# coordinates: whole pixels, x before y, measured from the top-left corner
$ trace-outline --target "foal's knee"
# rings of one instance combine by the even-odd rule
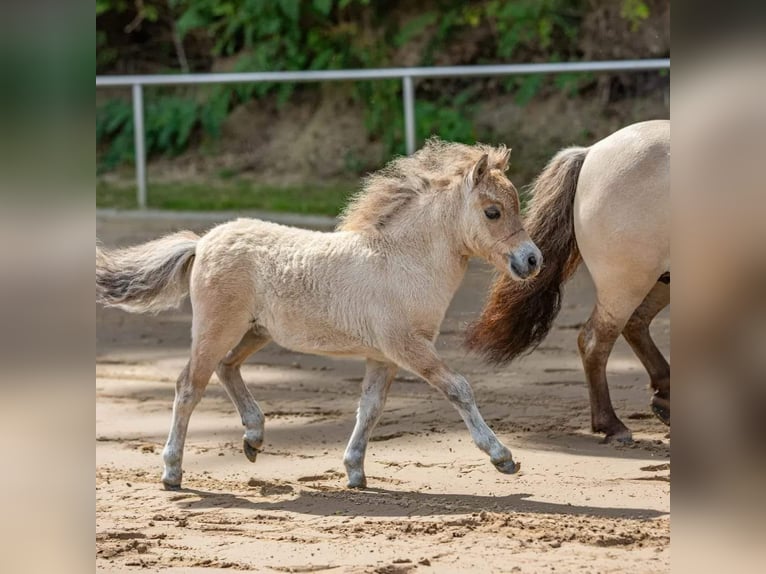
[[[471,387],[467,380],[459,375],[455,377],[447,380],[441,385],[442,390],[449,401],[460,408],[467,408],[475,404],[475,398]]]

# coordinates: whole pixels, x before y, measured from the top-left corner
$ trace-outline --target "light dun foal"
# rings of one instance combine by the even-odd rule
[[[214,370],[239,411],[244,427],[244,453],[253,462],[264,441],[264,415],[241,378],[240,367],[247,358],[272,340],[285,348],[305,353],[366,358],[366,369],[356,423],[344,456],[349,487],[365,487],[364,459],[369,437],[382,412],[389,389],[398,367],[411,371],[442,392],[459,412],[477,445],[501,473],[515,473],[520,466],[480,416],[469,381],[442,362],[433,345],[448,306],[463,277],[470,257],[480,257],[518,281],[535,276],[542,265],[542,256],[521,225],[518,193],[505,174],[511,152],[504,147],[469,146],[432,140],[413,156],[400,158],[366,180],[363,190],[348,206],[337,232],[325,233],[282,226],[253,219],[241,219],[217,226],[202,237],[185,231],[128,249],[96,252],[97,301],[133,312],[155,312],[177,306],[188,291],[193,307],[191,359],[177,380],[172,425],[164,451],[163,483],[172,489],[181,485],[183,448],[190,417]]]

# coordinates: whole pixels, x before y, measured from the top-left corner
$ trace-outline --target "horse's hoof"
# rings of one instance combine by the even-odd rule
[[[181,489],[181,485],[179,481],[179,483],[175,483],[167,482],[164,479],[162,482],[163,489],[169,491],[177,491]]]
[[[656,400],[656,397],[652,399],[651,405],[651,409],[655,416],[663,423],[668,426],[670,426],[670,410],[664,406],[665,401],[660,400]]]
[[[493,463],[498,471],[504,474],[515,474],[520,470],[521,466],[521,462],[515,462],[511,460],[501,462],[497,463]]]
[[[610,417],[604,422],[592,421],[591,428],[594,433],[602,433],[605,435],[601,444],[617,443],[623,445],[629,445],[633,444],[632,432],[616,417]]]
[[[248,443],[247,439],[243,439],[243,450],[245,455],[250,462],[255,462],[258,454],[260,451],[259,449],[255,448]]]
[[[621,445],[631,445],[634,443],[631,431],[627,429],[623,429],[618,431],[606,434],[602,442],[605,444],[613,443],[617,443]]]

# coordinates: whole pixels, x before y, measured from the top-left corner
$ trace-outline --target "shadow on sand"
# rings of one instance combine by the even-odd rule
[[[284,511],[307,515],[322,516],[340,515],[374,517],[403,517],[465,514],[484,511],[509,513],[518,512],[545,515],[561,515],[609,518],[652,519],[668,514],[654,509],[614,508],[552,503],[530,500],[531,495],[522,493],[505,496],[485,496],[454,494],[439,494],[371,488],[364,490],[331,489],[314,491],[302,490],[292,499],[275,501],[219,492],[213,492],[185,488],[180,491],[196,495],[197,499],[188,498],[178,502],[180,506],[188,510],[218,508],[230,508],[259,511]]]

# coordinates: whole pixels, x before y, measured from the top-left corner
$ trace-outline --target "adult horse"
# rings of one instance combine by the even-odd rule
[[[521,224],[518,193],[505,174],[510,153],[505,147],[469,146],[431,140],[413,156],[400,158],[367,179],[361,193],[348,205],[338,230],[327,233],[292,228],[253,219],[241,219],[215,227],[202,237],[185,231],[128,249],[96,252],[97,301],[133,312],[154,312],[177,306],[188,292],[193,306],[191,359],[177,381],[171,430],[164,450],[163,484],[172,488],[181,485],[183,448],[190,417],[214,370],[239,411],[244,427],[244,452],[254,462],[264,438],[264,415],[241,378],[240,365],[271,340],[286,348],[305,353],[366,358],[366,369],[356,423],[344,456],[350,487],[365,487],[364,458],[370,434],[378,420],[398,366],[414,372],[443,393],[458,410],[477,445],[502,473],[515,473],[519,466],[482,418],[467,380],[444,364],[433,344],[448,306],[463,277],[470,257],[480,257],[519,281],[536,275],[543,260]]]
[[[533,240],[543,252],[545,264],[533,282],[515,283],[502,276],[496,280],[479,321],[469,329],[466,341],[468,346],[496,362],[505,362],[533,349],[545,338],[560,308],[563,285],[583,260],[595,283],[597,302],[591,315],[579,333],[578,345],[589,389],[592,430],[606,434],[607,439],[631,441],[631,432],[617,416],[611,403],[606,376],[607,361],[616,339],[622,333],[648,372],[654,393],[650,403],[653,411],[666,424],[670,424],[670,366],[652,340],[649,331],[650,322],[670,302],[670,167],[670,122],[658,120],[634,124],[618,131],[589,147],[574,147],[562,150],[550,161],[533,184],[525,226]]]

